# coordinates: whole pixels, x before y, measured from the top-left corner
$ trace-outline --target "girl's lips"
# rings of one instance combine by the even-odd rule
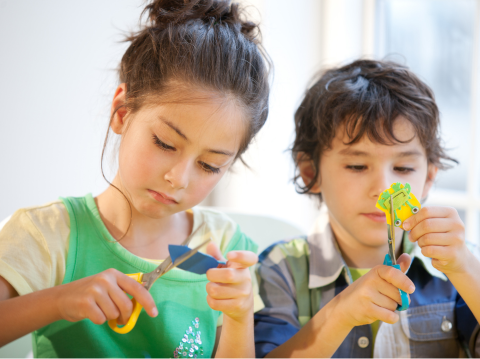
[[[178,202],[173,199],[173,198],[166,195],[167,194],[157,192],[152,190],[148,190],[148,191],[153,198],[158,201],[164,204],[178,204]]]
[[[378,213],[374,212],[376,213],[362,213],[362,215],[374,221],[375,222],[379,222],[381,223],[386,222],[386,217],[384,213]]]

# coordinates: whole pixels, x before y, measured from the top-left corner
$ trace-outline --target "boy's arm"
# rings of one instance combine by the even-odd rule
[[[275,253],[275,261],[269,261],[267,256],[257,269],[261,295],[266,306],[256,317],[255,329],[256,353],[257,357],[265,356],[270,357],[331,357],[342,343],[354,326],[371,323],[379,319],[392,324],[398,320],[398,315],[394,311],[401,300],[397,287],[409,293],[413,293],[413,283],[403,274],[394,268],[383,266],[377,266],[366,275],[351,285],[328,303],[307,323],[300,330],[300,324],[297,317],[299,312],[296,302],[308,305],[301,297],[310,293],[293,293],[294,282],[288,268],[283,261],[278,260],[279,253]],[[408,267],[410,261],[408,255],[403,255],[398,261],[404,272]],[[308,279],[308,272],[303,275]]]
[[[480,281],[480,262],[468,248],[465,242],[465,231],[464,226],[456,210],[450,207],[424,207],[416,215],[411,217],[404,222],[403,227],[407,230],[411,230],[409,237],[412,242],[416,241],[421,248],[422,254],[432,259],[432,263],[433,267],[444,273],[448,277],[475,317],[478,323],[480,323]]]

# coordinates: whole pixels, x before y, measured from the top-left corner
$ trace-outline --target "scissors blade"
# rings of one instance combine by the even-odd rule
[[[393,199],[392,195],[390,195],[390,215],[391,219],[390,224],[388,230],[388,238],[389,250],[389,254],[394,265],[396,265],[395,248],[395,235],[394,222],[395,218],[394,214]]]
[[[170,255],[154,270],[151,272],[143,274],[143,282],[146,289],[149,290],[151,286],[157,279],[175,266],[172,262]],[[181,245],[187,245],[191,239],[199,230],[205,226],[205,222],[204,222],[184,240]],[[204,244],[211,240],[211,238],[203,243],[200,247]],[[178,260],[183,257],[183,255],[176,259]],[[192,255],[196,253],[195,251]],[[186,254],[191,253],[187,252]]]

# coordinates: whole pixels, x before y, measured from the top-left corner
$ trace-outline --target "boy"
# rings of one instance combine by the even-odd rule
[[[325,206],[309,237],[271,245],[261,256],[258,272],[261,296],[266,307],[255,315],[255,336],[257,357],[410,357],[440,357],[480,355],[480,339],[478,322],[480,317],[480,262],[466,247],[463,224],[454,208],[425,207],[404,222],[405,232],[396,227],[396,255],[403,271],[381,265],[388,250],[386,217],[375,205],[379,195],[394,182],[410,183],[413,194],[425,201],[439,169],[448,168],[444,161],[451,161],[441,146],[438,134],[439,113],[431,90],[405,67],[389,62],[360,60],[346,66],[328,71],[310,88],[295,115],[296,136],[292,149],[293,156],[298,172],[294,180],[302,179],[304,185],[298,184],[299,192],[316,195]],[[410,294],[410,309],[396,313],[397,303],[401,303],[398,287]]]

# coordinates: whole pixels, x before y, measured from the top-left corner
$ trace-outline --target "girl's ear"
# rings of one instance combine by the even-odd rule
[[[422,199],[427,197],[430,190],[434,183],[434,181],[438,172],[438,167],[433,164],[429,164],[427,170],[427,176],[422,195]]]
[[[111,119],[110,126],[113,131],[117,134],[121,134],[125,128],[125,118],[127,111],[125,104],[126,96],[126,84],[122,82],[118,87],[115,92],[111,107]]]
[[[299,171],[301,177],[305,185],[310,184],[314,180],[315,176],[315,168],[313,162],[308,155],[303,152],[299,152],[297,155],[297,164]],[[313,186],[309,191],[309,193],[321,193],[320,178],[318,178]]]

